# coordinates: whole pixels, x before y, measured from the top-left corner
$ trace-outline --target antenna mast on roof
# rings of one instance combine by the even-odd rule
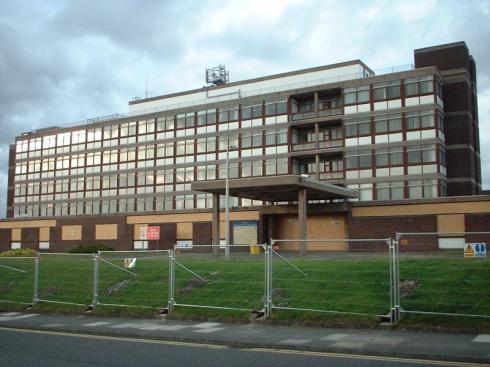
[[[206,83],[216,85],[220,85],[225,84],[229,82],[229,72],[226,71],[225,65],[219,65],[219,66],[206,69]]]

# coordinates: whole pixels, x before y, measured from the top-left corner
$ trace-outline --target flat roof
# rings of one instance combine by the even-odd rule
[[[359,192],[336,185],[315,180],[307,177],[296,175],[287,175],[285,176],[257,177],[251,178],[229,179],[229,195],[233,196],[255,200],[260,200],[276,202],[283,201],[298,201],[298,189],[307,189],[307,200],[324,200],[335,199],[358,198]],[[191,190],[198,191],[209,193],[217,193],[221,195],[225,195],[225,180],[213,180],[211,181],[199,181],[191,183]]]

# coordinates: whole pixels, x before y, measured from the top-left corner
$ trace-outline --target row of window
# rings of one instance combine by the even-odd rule
[[[423,76],[405,79],[404,81],[396,80],[372,84],[372,96],[374,101],[380,101],[392,99],[399,99],[402,95],[402,89],[404,92],[404,96],[407,97],[430,94],[434,93],[434,87],[438,96],[442,96],[442,85],[440,81],[436,79],[434,84],[434,78],[431,74],[430,76]],[[344,103],[345,105],[366,103],[370,101],[371,89],[370,85],[366,85],[344,89]]]
[[[373,132],[377,134],[400,132],[403,130],[413,130],[434,128],[436,124],[435,115],[433,110],[425,110],[421,111],[417,111],[404,113],[380,115],[376,116],[373,118],[367,117],[351,119],[347,119],[344,124],[346,137],[360,136],[369,135]],[[439,130],[444,130],[443,125],[443,119],[442,114],[438,113],[437,125]]]
[[[442,197],[447,195],[447,190],[446,183],[441,180],[430,179],[428,180],[416,180],[389,182],[368,183],[354,184],[349,185],[346,187],[359,191],[361,201],[382,200],[420,199],[425,198],[429,198]]]
[[[410,145],[404,148],[400,147],[380,148],[373,150],[354,150],[347,152],[345,157],[346,169],[363,169],[370,168],[374,166],[378,167],[387,166],[401,166],[405,164],[411,165],[420,164],[436,163],[439,153],[439,163],[445,167],[445,152],[440,146],[439,148],[434,144],[428,145]],[[404,159],[404,153],[406,153],[406,159]]]
[[[17,153],[81,144],[81,143],[115,139],[120,138],[139,135],[150,134],[160,131],[166,131],[213,124],[238,120],[240,108],[237,106],[231,108],[206,110],[181,114],[174,116],[166,116],[154,119],[131,122],[91,129],[60,133],[43,137],[18,141],[16,147]],[[242,120],[267,116],[272,116],[287,113],[287,98],[283,98],[273,101],[268,101],[254,105],[241,105],[241,111]]]
[[[83,195],[69,195],[67,194],[86,190],[85,197],[108,196],[112,192],[108,189],[129,188],[133,189],[113,194],[126,195],[154,192],[153,188],[149,192],[144,186],[156,186],[156,192],[180,191],[188,190],[187,186],[181,188],[178,184],[196,181],[222,179],[226,178],[226,169],[225,164],[215,165],[209,164],[204,166],[173,168],[158,170],[144,171],[136,173],[124,173],[116,175],[81,177],[69,179],[63,179],[39,182],[19,183],[15,185],[14,193],[15,197],[50,194],[41,200],[52,200],[54,194],[63,194],[59,196],[55,195],[54,199],[83,198]],[[229,163],[229,177],[233,178],[269,175],[282,175],[288,173],[288,158],[273,158],[272,159],[235,162]],[[167,187],[159,188],[162,184]],[[24,199],[16,202],[24,202]]]

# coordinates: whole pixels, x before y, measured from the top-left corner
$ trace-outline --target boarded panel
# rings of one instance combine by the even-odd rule
[[[50,241],[50,228],[48,227],[43,227],[39,229],[39,241],[46,242]]]
[[[133,228],[133,239],[136,240],[141,240],[141,227],[146,227],[149,225],[147,224],[135,224]]]
[[[449,215],[437,215],[437,231],[442,234],[453,233],[458,233],[465,232],[465,214],[453,214]]]
[[[117,240],[118,238],[117,233],[118,229],[118,225],[116,224],[97,224],[95,230],[95,239],[98,240]]]
[[[51,227],[55,227],[56,225],[56,220],[31,220],[33,221],[27,220],[29,221],[0,221],[0,228],[32,228]]]
[[[63,225],[62,228],[62,241],[81,240],[82,240],[82,226],[80,225]]]
[[[177,223],[176,239],[178,240],[191,239],[193,238],[193,227],[192,223]]]
[[[248,245],[257,244],[257,221],[235,221],[233,224],[233,245]]]
[[[312,215],[307,217],[307,238],[314,239],[340,239],[342,240],[346,238],[345,219],[343,215]],[[275,217],[273,231],[274,239],[297,239],[299,231],[297,217],[296,215],[288,215]],[[347,250],[347,246],[344,242],[340,241],[337,243],[333,242],[328,244],[324,243],[308,243],[308,250],[324,251],[340,251]],[[289,243],[282,243],[280,248],[290,250],[299,250],[299,245],[296,241]]]
[[[378,216],[382,217],[391,216],[406,216],[432,214],[481,213],[490,212],[490,201],[477,201],[473,202],[451,203],[412,204],[406,205],[390,205],[358,207],[352,208],[352,217],[373,217]]]
[[[137,224],[168,223],[200,222],[212,222],[212,213],[191,213],[189,214],[169,214],[155,215],[133,216],[127,216],[127,224]],[[258,211],[242,211],[238,212],[230,212],[230,220],[259,220],[260,214]],[[223,211],[220,215],[221,222],[225,220],[225,214]]]
[[[13,228],[11,234],[11,241],[21,241],[22,234],[22,230],[19,228]]]

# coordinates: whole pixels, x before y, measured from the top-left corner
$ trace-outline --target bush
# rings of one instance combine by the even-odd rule
[[[26,248],[27,249],[19,249],[11,250],[3,252],[0,253],[0,257],[36,257],[38,253],[34,250]]]
[[[96,244],[98,245],[85,245],[79,246],[70,250],[69,252],[72,253],[96,253],[99,251],[114,251],[114,248],[101,244]]]

